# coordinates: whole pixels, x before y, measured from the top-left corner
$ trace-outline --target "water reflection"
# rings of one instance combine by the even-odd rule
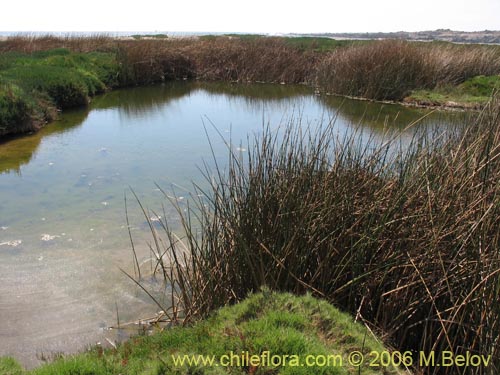
[[[91,109],[98,110],[103,110],[113,108],[126,115],[140,118],[146,114],[150,114],[159,111],[164,111],[168,109],[169,104],[173,103],[177,100],[193,92],[194,86],[192,82],[170,82],[163,85],[159,85],[147,87],[128,88],[109,92],[94,98],[91,105]]]
[[[333,111],[336,111],[339,117],[344,121],[351,124],[368,128],[374,131],[379,132],[389,129],[402,130],[412,125],[421,125],[446,128],[463,122],[463,118],[469,118],[472,114],[465,112],[452,112],[419,108],[410,108],[399,104],[383,103],[360,100],[353,100],[337,96],[329,96],[323,95],[317,97],[320,102]]]
[[[430,115],[428,110],[408,108],[400,105],[375,103],[366,101],[352,100],[334,96],[316,96],[310,87],[299,85],[257,84],[235,84],[220,82],[172,82],[162,85],[147,87],[131,88],[113,91],[94,98],[90,107],[65,112],[61,119],[51,124],[35,134],[9,138],[0,143],[0,173],[16,172],[21,174],[21,166],[30,163],[43,139],[69,131],[83,124],[91,110],[105,110],[113,108],[122,116],[139,119],[157,112],[169,112],[180,99],[203,92],[227,102],[240,106],[244,104],[250,112],[265,114],[269,109],[292,113],[300,117],[304,107],[311,106],[311,102],[318,102],[323,107],[326,118],[341,117],[344,122],[370,128],[375,131],[381,131],[388,128],[401,129],[421,118],[421,124],[436,124],[460,122],[465,114],[451,114],[447,112],[436,111]],[[293,102],[290,100],[298,98],[302,100]]]
[[[175,218],[174,209],[161,209],[165,199],[155,184],[168,189],[171,183],[178,187],[190,187],[190,181],[203,182],[199,166],[213,155],[222,166],[227,159],[227,148],[218,135],[231,136],[234,144],[245,143],[249,134],[261,131],[264,124],[278,125],[294,115],[305,124],[321,124],[321,120],[337,117],[335,125],[340,133],[349,132],[358,124],[369,133],[380,133],[384,127],[402,127],[429,112],[381,104],[315,96],[311,89],[303,86],[185,82],[173,82],[164,85],[119,90],[94,98],[89,108],[63,112],[59,120],[33,135],[8,140],[0,144],[0,320],[0,355],[9,354],[18,357],[26,364],[36,364],[36,353],[77,350],[99,339],[103,327],[115,324],[117,305],[125,321],[156,313],[156,306],[147,305],[147,297],[137,292],[118,269],[133,266],[125,220],[123,194],[131,185],[144,204],[171,219]],[[144,231],[148,227],[137,203],[130,202],[129,217],[140,261],[146,264],[151,256]],[[449,126],[455,116],[434,114],[425,117],[431,126]],[[206,118],[215,124],[218,130],[203,125]],[[190,192],[183,190],[178,195],[188,197]],[[178,203],[187,206],[186,199]],[[212,151],[206,135],[211,139]]]
[[[87,117],[90,109],[86,108],[85,109],[71,110],[66,111],[63,117],[35,133],[28,135],[24,135],[6,138],[0,142],[0,174],[12,172],[19,174],[21,173],[21,166],[29,163],[33,158],[43,139],[56,135],[72,131],[83,123]]]

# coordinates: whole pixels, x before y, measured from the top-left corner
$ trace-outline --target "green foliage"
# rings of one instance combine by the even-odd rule
[[[261,41],[267,39],[273,39],[282,41],[288,46],[298,49],[302,51],[328,52],[340,47],[349,46],[355,44],[365,44],[369,41],[339,40],[326,37],[270,37],[260,34],[242,34],[230,33],[222,36],[210,35],[204,35],[199,38],[202,40],[214,40],[227,37],[245,42],[246,41]]]
[[[3,78],[12,82],[18,82],[24,87],[27,92],[37,92],[46,93],[54,102],[59,108],[67,108],[86,104],[90,93],[95,93],[94,86],[97,80],[88,79],[88,83],[84,78],[84,75],[75,70],[61,65],[59,66],[40,66],[36,65],[34,66],[24,66],[12,68],[2,74]]]
[[[67,56],[71,54],[71,53],[68,49],[64,48],[56,48],[54,49],[42,51],[37,51],[32,54],[32,56],[36,58],[43,59],[52,56]]]

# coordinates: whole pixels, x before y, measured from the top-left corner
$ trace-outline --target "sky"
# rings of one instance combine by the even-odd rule
[[[283,33],[406,31],[434,30],[440,28],[467,31],[500,30],[500,0],[420,0],[416,1],[394,0],[290,0],[286,1],[260,0],[245,1],[237,0],[121,0],[87,0],[75,2],[67,0],[2,0],[0,11],[0,31],[92,31],[121,32],[125,31],[216,32],[240,32],[276,34]]]

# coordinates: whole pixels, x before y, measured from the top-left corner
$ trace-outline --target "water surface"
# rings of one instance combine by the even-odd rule
[[[316,96],[310,88],[300,86],[208,84],[180,82],[152,87],[118,90],[95,98],[88,108],[64,112],[57,121],[35,134],[0,142],[0,355],[13,355],[30,367],[38,363],[41,356],[80,350],[88,344],[105,341],[106,327],[116,324],[116,309],[124,322],[153,314],[158,310],[120,271],[119,266],[132,273],[132,257],[125,220],[124,194],[131,186],[146,206],[158,209],[165,200],[158,186],[169,190],[173,187],[182,206],[194,181],[203,184],[200,169],[204,161],[211,161],[211,153],[207,136],[211,139],[216,159],[223,164],[228,151],[218,133],[231,138],[234,147],[244,149],[247,137],[262,130],[263,124],[277,126],[293,118],[304,125],[315,126],[334,118],[339,134],[351,131],[360,124],[366,134],[380,135],[386,127],[401,128],[427,114],[420,127],[450,126],[456,116],[409,109],[399,106]],[[130,221],[141,261],[148,262],[146,223],[136,203],[129,201]],[[167,207],[166,214],[175,222],[174,212]]]

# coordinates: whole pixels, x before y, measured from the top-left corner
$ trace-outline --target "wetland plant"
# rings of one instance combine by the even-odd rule
[[[210,189],[202,192],[196,187],[186,213],[174,200],[182,225],[182,234],[170,230],[164,215],[159,228],[151,227],[153,239],[150,246],[157,259],[155,270],[171,287],[173,307],[170,311],[172,318],[182,316],[185,323],[206,315],[219,307],[239,301],[262,287],[299,294],[310,292],[333,303],[383,336],[388,343],[399,350],[434,351],[437,359],[445,349],[461,355],[470,352],[492,357],[489,368],[467,368],[467,374],[496,374],[500,368],[500,308],[498,303],[500,288],[500,232],[498,222],[500,215],[500,105],[494,100],[478,117],[452,134],[444,135],[434,142],[424,135],[415,137],[408,151],[397,151],[397,136],[384,143],[371,142],[362,147],[356,137],[338,138],[331,125],[313,131],[293,122],[278,131],[264,130],[263,134],[250,141],[244,156],[229,145],[229,166],[205,170]],[[464,370],[456,367],[427,367],[421,369],[424,373],[457,374]]]

